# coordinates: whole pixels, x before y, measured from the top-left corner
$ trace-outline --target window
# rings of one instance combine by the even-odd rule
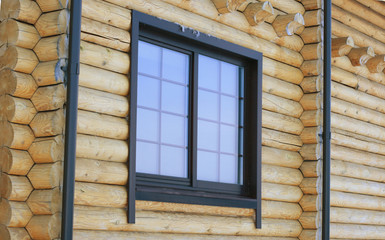
[[[250,208],[256,209],[257,218],[256,226],[260,226],[261,213],[260,209],[261,199],[261,96],[262,54],[257,52],[139,12],[133,11],[131,62],[130,125],[129,193],[129,222],[134,222],[135,199],[208,205]]]

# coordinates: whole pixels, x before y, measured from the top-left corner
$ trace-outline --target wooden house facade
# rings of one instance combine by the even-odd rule
[[[324,0],[81,0],[81,25],[78,72],[76,154],[73,188],[73,220],[70,234],[75,239],[186,239],[293,240],[330,239],[344,239],[385,239],[385,2],[373,0],[332,0],[331,56],[324,55]],[[139,60],[131,58],[133,12],[139,12],[179,25],[182,30],[186,28],[263,54],[262,65],[261,108],[261,146],[259,220],[254,209],[161,201],[136,200],[130,203],[129,146],[132,129],[130,125],[132,65]],[[66,136],[69,101],[68,88],[71,36],[71,9],[69,0],[1,0],[0,18],[0,240],[57,239],[63,237],[63,192],[68,186],[63,173],[68,160]],[[330,145],[330,159],[324,159],[325,128],[324,113],[330,110],[331,138],[325,142]],[[129,206],[135,206],[135,223],[129,222]],[[325,72],[331,70],[330,89],[325,89]],[[324,94],[331,94],[330,108],[325,107]],[[324,69],[325,58],[331,59],[331,69]],[[322,207],[325,196],[329,197],[330,205]],[[330,179],[330,188],[323,189],[323,183]],[[326,161],[330,166],[330,171],[322,171]],[[262,227],[257,229],[255,223],[261,219]],[[328,219],[321,217],[327,211]]]

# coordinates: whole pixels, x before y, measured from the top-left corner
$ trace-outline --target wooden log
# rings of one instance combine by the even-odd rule
[[[360,32],[365,34],[384,43],[385,43],[385,30],[381,27],[376,26],[358,17],[354,14],[348,12],[334,5],[332,5],[332,18],[337,20],[342,23],[347,25],[359,31]]]
[[[101,230],[106,229],[110,230],[129,231],[160,232],[187,233],[213,234],[234,235],[251,235],[274,236],[283,236],[296,237],[302,229],[298,221],[294,220],[284,220],[264,218],[262,223],[264,227],[261,229],[255,229],[254,220],[250,217],[241,217],[243,218],[216,216],[201,216],[193,214],[171,213],[167,213],[147,211],[136,211],[136,224],[127,224],[125,209],[109,208],[81,206],[75,206],[74,229],[80,229]],[[184,228],[188,222],[189,229]],[[227,228],[230,223],[233,228]]]
[[[29,207],[34,215],[49,215],[57,213],[61,211],[61,203],[62,199],[61,192],[59,188],[53,188],[55,189],[45,190],[34,190],[29,197],[27,201],[27,203]]]
[[[274,10],[273,7],[270,2],[266,1],[267,2],[252,3],[248,4],[246,8],[243,12],[246,18],[250,25],[255,26],[253,25],[257,25],[262,22],[268,17],[272,16],[274,14]]]
[[[59,135],[55,137],[40,138],[36,138],[28,150],[28,151],[32,158],[35,163],[51,163],[64,160],[63,159],[64,147],[64,141],[63,136]]]
[[[382,197],[373,196],[351,193],[341,192],[335,191],[331,191],[331,206],[338,207],[350,208],[359,209],[364,209],[380,211],[384,211],[385,209],[385,199]]]
[[[5,199],[0,199],[0,208],[2,213],[0,219],[0,223],[8,227],[25,227],[32,216],[33,215],[27,204],[24,202],[19,202],[9,201]]]
[[[12,213],[12,210],[8,200],[3,198],[0,198],[0,209],[2,214],[0,216],[0,224],[4,226],[4,225],[7,226],[9,225]]]
[[[127,96],[129,91],[129,80],[126,74],[120,74],[98,68],[83,64],[80,64],[79,85],[81,86],[103,91],[123,96]]]
[[[315,211],[320,211],[321,209],[321,195],[304,195],[299,203],[304,211],[308,212]]]
[[[276,8],[280,10],[289,14],[293,14],[297,13],[304,14],[305,10],[302,4],[294,0],[286,0],[282,1],[278,0],[270,0],[270,1],[274,8]],[[263,2],[268,0],[260,0],[263,1]],[[113,0],[109,0],[111,1]]]
[[[43,12],[49,12],[59,10],[67,7],[69,3],[69,1],[67,0],[36,0],[36,1]]]
[[[32,73],[32,75],[38,85],[41,86],[52,85],[64,82],[64,79],[65,73],[63,69],[66,65],[66,61],[63,59],[58,59],[60,60],[56,60],[47,62],[42,62],[37,65],[35,69]]]
[[[303,74],[301,70],[297,68],[293,68],[293,67],[286,64],[275,61],[266,57],[263,57],[263,73],[272,77],[278,78],[285,81],[296,84],[298,84],[302,81],[303,77]],[[290,73],[289,75],[287,74]]]
[[[306,127],[310,127],[319,126],[322,122],[322,115],[321,110],[312,110],[308,111],[304,111],[300,118],[305,128]]]
[[[10,123],[7,121],[0,121],[0,129],[2,129],[2,133],[0,136],[0,146],[23,150],[27,150],[32,143],[35,137],[34,136],[32,131],[29,126],[25,125],[16,124]]]
[[[303,194],[301,190],[298,186],[294,186],[278,184],[274,183],[262,183],[262,199],[265,200],[269,200],[287,202],[292,202],[297,203],[302,198]]]
[[[30,182],[29,181],[25,176],[19,176],[9,175],[2,173],[1,176],[1,184],[2,188],[0,189],[1,195],[1,197],[13,201],[26,201],[33,189]]]
[[[0,96],[0,119],[1,121],[5,121],[7,120],[14,123],[25,124],[29,124],[31,120],[35,117],[37,111],[31,101],[26,99],[18,98],[7,95],[2,95],[4,96]]]
[[[307,60],[309,61],[304,61],[300,68],[305,76],[316,76],[322,74],[323,70],[323,61],[321,60]]]
[[[35,54],[32,50],[28,49],[26,49],[14,46],[8,46],[8,47],[4,53],[0,58],[0,69],[8,68],[19,72],[30,74],[34,69],[38,63],[39,62]]]
[[[266,128],[277,130],[278,130],[282,132],[298,135],[302,132],[303,128],[303,125],[301,121],[297,118],[292,117],[283,115],[278,113],[270,112],[271,111],[262,110],[262,126]]]
[[[61,227],[60,220],[61,218],[59,213],[52,215],[36,215],[32,217],[32,218],[26,227],[27,230],[32,239],[56,239],[60,237],[60,225]]]
[[[262,181],[265,182],[275,183],[288,185],[297,186],[301,183],[303,177],[301,173],[298,169],[295,169],[277,166],[266,164],[262,164]]]
[[[344,56],[350,53],[350,52],[354,46],[354,41],[352,37],[348,36],[349,37],[332,38],[332,57],[339,57]]]
[[[304,229],[299,236],[298,235],[299,240],[303,240],[316,239],[321,239],[322,234],[321,229],[315,230],[310,230]]]
[[[103,161],[90,159],[78,158],[77,157],[76,162],[75,180],[77,181],[97,183],[101,183],[117,185],[124,185],[127,183],[128,175],[127,163],[122,163]]]
[[[77,137],[76,156],[80,158],[85,158],[101,160],[105,160],[117,162],[126,162],[128,157],[128,146],[126,141],[110,139],[92,136],[82,135],[84,134],[78,134]]]
[[[2,79],[2,81],[0,81],[0,95],[8,94],[16,97],[27,98],[31,98],[37,88],[37,86],[34,80],[31,75],[15,72],[9,69],[4,69],[0,71],[0,79]]]
[[[47,112],[39,112],[35,117],[30,124],[31,129],[33,130],[35,136],[38,137],[44,137],[53,136],[61,134],[63,134],[64,130],[65,120],[64,115],[64,111],[63,109],[59,109],[59,110]]]
[[[306,27],[313,26],[321,25],[323,16],[322,17],[322,12],[320,9],[316,9],[318,10],[307,11],[303,14],[305,25]]]
[[[316,43],[314,44],[310,44],[304,45],[304,46],[301,51],[302,57],[303,55],[304,60],[314,60],[318,59],[323,58],[322,44],[320,43]]]
[[[5,173],[15,175],[26,175],[29,171],[33,165],[34,163],[31,158],[27,151],[23,151],[1,147],[0,150],[0,158],[2,161],[2,171]]]
[[[262,145],[265,146],[274,147],[285,150],[294,151],[299,151],[302,145],[302,142],[299,136],[291,134],[281,132],[269,129],[263,128],[262,131]]]
[[[299,220],[301,224],[304,229],[316,229],[320,227],[321,227],[321,217],[319,213],[320,212],[303,212]]]
[[[385,182],[385,169],[376,168],[374,167],[364,166],[361,164],[352,163],[339,160],[332,160],[331,163],[331,174],[341,176],[354,178],[359,179],[374,181],[381,182]]]
[[[334,66],[332,66],[331,76],[333,81],[335,81],[351,87],[356,88],[358,87],[358,76],[350,72],[344,70],[338,67]]]
[[[354,48],[350,51],[348,55],[347,55],[351,62],[353,66],[362,66],[366,64],[369,59],[375,56],[375,55],[374,51],[372,47],[366,47],[362,48]]]
[[[31,99],[32,102],[38,111],[44,111],[55,110],[63,107],[64,103],[66,99],[66,93],[65,88],[63,84],[57,84],[59,85],[55,85],[43,87],[39,87]]]
[[[41,37],[46,37],[50,36],[63,34],[66,33],[67,29],[69,25],[69,12],[67,9],[63,9],[63,10],[46,13],[42,14],[41,16],[36,23],[35,26],[39,33]]]
[[[330,226],[330,237],[333,238],[357,239],[382,239],[385,233],[385,227],[383,226],[360,225],[353,224],[331,223]],[[359,229],[359,231],[356,230]]]
[[[323,102],[322,101],[322,97],[321,93],[314,93],[310,94],[304,94],[301,100],[300,99],[300,103],[305,111],[312,110],[322,109]]]
[[[126,52],[128,52],[130,48],[131,37],[129,32],[109,25],[86,18],[82,18],[82,40],[95,43],[101,45],[111,48]]]
[[[374,73],[381,73],[385,68],[385,55],[377,55],[377,56],[370,58],[366,63],[367,69],[368,67],[369,72]]]
[[[385,91],[385,85],[375,82],[363,77],[359,76],[357,76],[358,81],[357,88],[360,91],[376,96],[380,98],[385,99],[385,95],[384,97]]]
[[[262,163],[268,164],[285,167],[295,168],[299,168],[303,161],[299,153],[291,151],[283,150],[275,148],[263,146],[262,149]]]
[[[38,57],[40,61],[51,61],[66,58],[68,57],[68,37],[64,34],[55,36],[43,38],[38,42],[34,48],[34,51]]]
[[[301,156],[305,159],[303,160],[318,160],[321,158],[322,154],[322,145],[320,144],[304,144],[301,149],[300,152]]]
[[[32,184],[35,189],[51,189],[59,186],[61,181],[62,163],[60,162],[55,162],[57,163],[39,164],[35,164],[28,174],[29,175],[27,175]]]
[[[281,15],[277,16],[275,20],[272,25],[274,29],[279,37],[284,36],[289,36],[295,34],[300,34],[303,32],[305,23],[302,14],[298,13],[294,14]]]
[[[293,35],[289,36],[284,36],[279,38],[275,38],[273,42],[281,46],[289,49],[295,51],[299,52],[303,47],[304,45],[304,43],[301,37],[297,35]]]
[[[41,11],[39,7],[35,1],[27,0],[3,0],[1,5],[0,18],[2,20],[9,18],[15,19],[18,20],[32,24],[34,24],[41,14]]]
[[[129,106],[127,97],[125,97],[109,93],[91,89],[83,87],[79,87],[79,97],[78,102],[79,100],[78,107],[79,109],[91,111],[121,117],[127,116],[129,110]]]
[[[333,144],[331,146],[332,151],[331,152],[331,157],[334,159],[338,160],[342,160],[346,162],[356,163],[357,164],[361,164],[369,166],[381,168],[385,168],[385,156],[377,154],[364,151],[361,151],[353,148],[349,148]]]
[[[25,228],[10,228],[3,225],[0,225],[0,236],[2,236],[2,240],[20,239],[21,240],[31,240],[31,239],[28,233]]]
[[[322,164],[320,160],[316,161],[304,161],[300,168],[301,171],[304,177],[316,177],[321,176],[322,168]]]
[[[108,115],[100,114],[86,111],[78,110],[78,117],[77,132],[80,133],[110,138],[123,140],[128,138],[129,128],[127,119],[114,117]]]
[[[239,0],[235,1],[223,0],[212,0],[219,13],[223,14],[226,13],[233,12],[237,10],[238,10],[241,5],[246,4],[248,5],[251,2],[248,0]]]
[[[322,188],[321,189],[322,182],[320,178],[320,177],[316,178],[304,178],[303,180],[299,186],[304,194],[312,195],[316,195],[320,193]]]
[[[321,91],[322,87],[323,80],[321,76],[315,76],[311,77],[305,77],[301,83],[301,85],[300,85],[303,90],[304,93],[316,93]]]
[[[331,178],[331,190],[337,191],[341,191],[355,193],[364,194],[368,195],[384,197],[385,195],[385,184],[383,183],[376,182],[357,179],[346,177],[332,175]]]
[[[319,0],[301,0],[301,2],[306,10],[314,10],[322,8],[322,2]]]
[[[88,64],[96,67],[120,73],[127,74],[129,70],[130,64],[130,60],[128,54],[119,51],[89,43],[82,41],[81,40],[80,57],[80,62],[84,64]]]
[[[371,46],[377,54],[385,54],[385,45],[381,42],[375,39],[370,37],[365,34],[358,31],[336,20],[332,19],[332,34],[333,34],[338,37],[345,37],[350,36],[353,38],[355,45],[362,47],[366,47]]]
[[[295,84],[275,78],[267,75],[263,75],[263,79],[262,90],[267,93],[286,98],[291,100],[298,101],[300,100],[303,95],[303,93],[300,87],[296,84]]]
[[[321,42],[322,36],[322,31],[320,26],[316,26],[314,27],[308,27],[304,29],[300,36],[303,40],[305,44],[308,44]]]
[[[262,108],[270,111],[278,113],[297,118],[301,116],[303,109],[301,105],[298,102],[281,97],[277,96],[267,93],[263,92],[262,95]]]
[[[12,19],[4,20],[0,25],[0,32],[3,33],[0,37],[0,46],[4,44],[13,45],[24,48],[32,49],[40,39],[39,33],[37,31],[35,27]]]

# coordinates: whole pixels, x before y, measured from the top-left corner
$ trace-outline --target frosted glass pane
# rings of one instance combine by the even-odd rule
[[[216,121],[218,121],[219,111],[219,105],[218,101],[219,97],[219,94],[210,92],[203,90],[199,90],[198,93],[198,117]]]
[[[219,132],[219,128],[218,124],[201,120],[198,120],[198,148],[201,149],[211,150],[214,151],[218,151],[219,144],[218,142]]]
[[[136,143],[136,170],[137,172],[154,174],[159,174],[159,146],[156,144],[149,143],[138,141]]]
[[[164,143],[176,145],[181,146],[185,146],[185,138],[186,140],[185,133],[187,132],[186,119],[185,117],[178,116],[162,113],[161,124],[161,142]]]
[[[224,62],[221,62],[221,92],[235,96],[237,96],[238,85],[239,81],[239,67],[235,65]]]
[[[162,84],[162,110],[180,114],[187,115],[187,87],[163,81]]]
[[[138,56],[138,69],[139,73],[143,73],[151,75],[160,77],[161,61],[161,48],[155,45],[141,41],[139,41]]]
[[[221,122],[227,123],[230,124],[237,124],[238,117],[238,113],[237,109],[238,105],[237,98],[230,97],[222,95],[221,98]]]
[[[159,98],[160,90],[160,81],[156,79],[138,75],[138,98],[137,96],[138,101],[138,105],[147,107],[152,108],[159,109],[159,102],[160,96]]]
[[[201,55],[199,55],[198,74],[198,86],[200,87],[209,89],[217,91],[219,90],[219,73],[220,73],[219,69],[220,63],[218,60]]]
[[[159,142],[158,141],[159,137],[159,113],[155,111],[138,108],[137,111],[137,138],[140,139]]]
[[[219,178],[219,174],[218,169],[219,169],[218,162],[218,155],[219,154],[210,152],[202,151],[198,151],[197,158],[197,179],[200,180],[211,181],[218,182]]]
[[[163,56],[162,77],[169,80],[176,81],[182,83],[187,83],[188,75],[189,58],[188,55],[178,52],[166,49],[163,49]]]
[[[222,125],[221,124],[220,133],[220,150],[221,152],[230,153],[234,154],[237,153],[237,141],[238,143],[237,134],[237,128],[232,126]]]
[[[219,175],[220,173],[219,181],[223,183],[229,183],[236,184],[238,181],[238,173],[237,175],[238,169],[238,163],[237,158],[236,156],[221,154],[220,157],[220,166]]]
[[[161,146],[161,149],[160,174],[163,175],[179,177],[187,177],[187,157],[186,153],[187,151],[183,148],[172,147],[166,146]]]

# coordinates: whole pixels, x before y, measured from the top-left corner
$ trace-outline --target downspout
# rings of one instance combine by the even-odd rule
[[[65,138],[64,161],[63,186],[62,216],[61,237],[62,240],[72,240],[73,236],[74,197],[75,171],[76,149],[77,123],[78,97],[79,66],[80,52],[81,13],[82,5],[82,0],[71,0],[70,9],[69,49],[69,54],[67,72],[66,78],[67,90],[66,117],[65,128]]]
[[[331,0],[324,0],[324,36],[323,40],[324,44],[324,77],[323,82],[324,86],[323,99],[323,151],[322,192],[322,240],[329,240],[330,236],[330,168],[331,164],[330,159],[330,151],[331,129],[331,125],[330,121],[331,117],[331,18],[332,20],[331,11]]]

